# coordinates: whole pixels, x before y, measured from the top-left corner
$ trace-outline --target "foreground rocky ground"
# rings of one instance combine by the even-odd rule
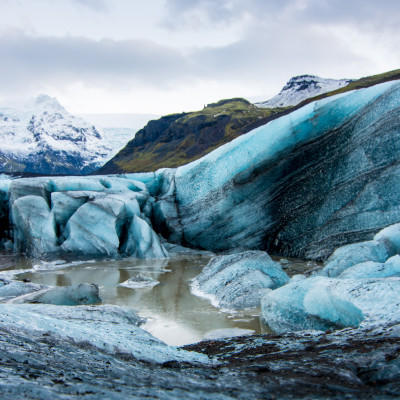
[[[169,361],[162,363],[142,361],[126,352],[101,350],[86,341],[75,341],[55,334],[21,329],[13,326],[0,324],[0,391],[2,399],[62,399],[66,398],[107,399],[278,399],[322,398],[392,399],[400,397],[400,324],[377,329],[373,331],[348,329],[334,333],[267,335],[203,342],[185,347],[186,350],[201,352],[211,357],[211,363]]]

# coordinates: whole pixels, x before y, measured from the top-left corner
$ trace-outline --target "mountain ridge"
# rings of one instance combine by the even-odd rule
[[[267,101],[254,103],[259,107],[271,108],[282,107],[295,106],[305,100],[312,97],[345,87],[355,80],[347,79],[339,79],[341,80],[323,78],[313,75],[299,75],[291,78],[277,95]]]
[[[13,173],[63,175],[67,174],[80,175],[86,174],[98,168],[110,157],[116,153],[112,144],[94,125],[79,117],[70,114],[56,99],[45,94],[41,94],[25,103],[9,104],[0,107],[0,172]],[[120,138],[117,131],[110,131],[109,137],[116,136],[121,146],[127,142]]]

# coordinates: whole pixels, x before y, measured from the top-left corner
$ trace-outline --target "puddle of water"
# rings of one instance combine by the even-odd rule
[[[192,256],[163,260],[141,260],[129,259],[113,261],[93,261],[80,263],[66,268],[61,265],[56,265],[57,269],[49,270],[40,268],[33,272],[20,273],[18,279],[27,279],[35,283],[53,286],[65,286],[83,283],[96,283],[100,289],[100,296],[103,300],[103,304],[109,304],[128,307],[138,310],[140,316],[147,319],[146,325],[142,326],[156,337],[171,345],[183,345],[197,342],[207,337],[220,334],[220,329],[242,329],[254,331],[254,333],[266,333],[270,332],[266,326],[260,323],[258,309],[252,309],[237,311],[221,311],[210,304],[207,300],[193,295],[190,290],[190,282],[202,269],[208,262],[210,258]],[[161,282],[153,287],[135,289],[118,286],[139,273],[143,273]],[[8,255],[8,259],[0,255],[0,269],[32,269],[30,262],[22,257]],[[294,260],[282,264],[289,275],[303,272],[311,267],[305,263]],[[3,260],[7,264],[6,268],[1,268]]]

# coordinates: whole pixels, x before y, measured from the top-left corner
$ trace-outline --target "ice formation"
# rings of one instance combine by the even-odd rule
[[[192,288],[195,294],[201,295],[210,298],[215,306],[224,308],[237,309],[242,309],[250,307],[256,307],[260,305],[261,297],[266,289],[274,289],[287,283],[290,279],[278,263],[274,262],[266,252],[258,251],[248,251],[246,252],[224,256],[219,256],[213,257],[200,274],[194,280],[192,284]]]
[[[284,255],[312,259],[325,259],[340,245],[368,240],[381,228],[400,220],[400,207],[396,193],[400,193],[399,172],[400,136],[400,83],[394,81],[316,101],[237,138],[196,161],[176,169],[163,169],[154,173],[131,175],[136,179],[143,181],[155,197],[153,218],[156,228],[170,241],[213,251],[242,248],[268,250]]]
[[[165,258],[169,255],[153,230],[149,218],[151,212],[150,197],[145,185],[126,176],[104,177],[71,177],[16,179],[11,182],[7,194],[10,199],[14,244],[15,251],[26,252],[29,256],[40,259],[61,256],[71,256],[75,258],[115,257],[128,256],[143,258]]]
[[[17,297],[10,300],[7,302],[14,304],[33,303],[37,303],[57,305],[67,306],[86,305],[102,303],[102,301],[99,295],[99,289],[97,285],[85,283],[81,283],[81,284],[63,287],[50,287]]]
[[[360,323],[365,326],[377,326],[400,321],[400,311],[398,305],[398,292],[400,288],[400,260],[398,238],[400,223],[385,228],[376,234],[374,240],[352,244],[340,247],[331,255],[322,271],[307,279],[292,279],[288,285],[267,293],[262,300],[262,318],[275,332],[282,332],[309,329],[324,330],[358,326]]]
[[[152,287],[158,285],[160,282],[145,274],[139,273],[139,274],[118,285],[119,286],[135,289],[138,288],[143,288]]]
[[[330,278],[319,276],[291,283],[268,293],[262,299],[261,318],[276,332],[283,332],[313,329],[317,330],[338,329],[346,327],[367,326],[379,326],[383,324],[400,321],[400,312],[398,306],[398,292],[400,288],[400,278],[370,279],[342,279]]]
[[[29,294],[30,293],[37,292],[47,288],[46,286],[41,285],[28,282],[26,283],[18,281],[12,281],[5,279],[0,279],[0,299],[1,301]]]
[[[337,248],[345,244],[370,240],[383,227],[400,221],[400,206],[398,201],[400,165],[400,82],[393,81],[319,100],[241,136],[198,160],[176,169],[162,169],[155,172],[112,176],[77,178],[70,177],[21,179],[0,185],[2,195],[0,225],[7,231],[8,201],[10,205],[16,249],[35,256],[66,254],[72,257],[111,257],[132,256],[140,258],[159,258],[168,256],[156,233],[162,234],[168,242],[213,252],[237,249],[265,250],[283,255],[309,259],[325,259]],[[394,250],[386,247],[387,240],[375,239],[381,246],[380,251],[374,244],[369,250],[378,252],[374,260],[363,250],[366,261],[384,262]],[[391,236],[393,247],[399,246],[398,231],[388,231],[385,235]],[[338,266],[337,275],[346,269]]]
[[[400,238],[400,224],[394,224],[383,229],[376,234],[373,240],[351,244],[337,248],[331,256],[327,260],[324,267],[320,273],[320,275],[343,278],[380,277],[394,276],[399,273],[398,268],[399,268]]]
[[[0,318],[3,327],[14,328],[29,332],[31,336],[38,334],[46,334],[67,340],[72,340],[78,343],[88,343],[102,351],[117,352],[130,355],[137,359],[154,363],[161,363],[169,361],[175,361],[210,364],[207,356],[178,349],[167,345],[139,327],[143,321],[131,310],[109,305],[105,306],[86,306],[68,307],[37,304],[0,304]]]

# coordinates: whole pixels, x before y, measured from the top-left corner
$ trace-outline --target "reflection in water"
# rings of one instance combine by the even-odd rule
[[[96,283],[100,289],[100,294],[104,304],[111,304],[133,308],[137,310],[140,316],[144,317],[148,320],[143,327],[157,337],[171,345],[182,345],[199,341],[212,331],[216,330],[237,328],[251,330],[257,333],[264,333],[268,329],[259,322],[259,309],[254,309],[222,312],[214,307],[205,299],[194,296],[190,290],[190,280],[200,273],[209,260],[207,257],[184,257],[167,260],[138,260],[132,259],[88,262],[58,270],[46,270],[31,272],[19,275],[19,279],[28,279],[35,283],[54,286],[64,286],[82,283]],[[134,289],[118,286],[118,284],[126,281],[139,273],[144,273],[159,281],[159,285],[149,288],[142,288]],[[290,264],[294,265],[293,272],[298,273],[310,268],[308,264],[290,261],[284,266],[290,276]],[[21,265],[15,265],[15,269],[21,269]]]

